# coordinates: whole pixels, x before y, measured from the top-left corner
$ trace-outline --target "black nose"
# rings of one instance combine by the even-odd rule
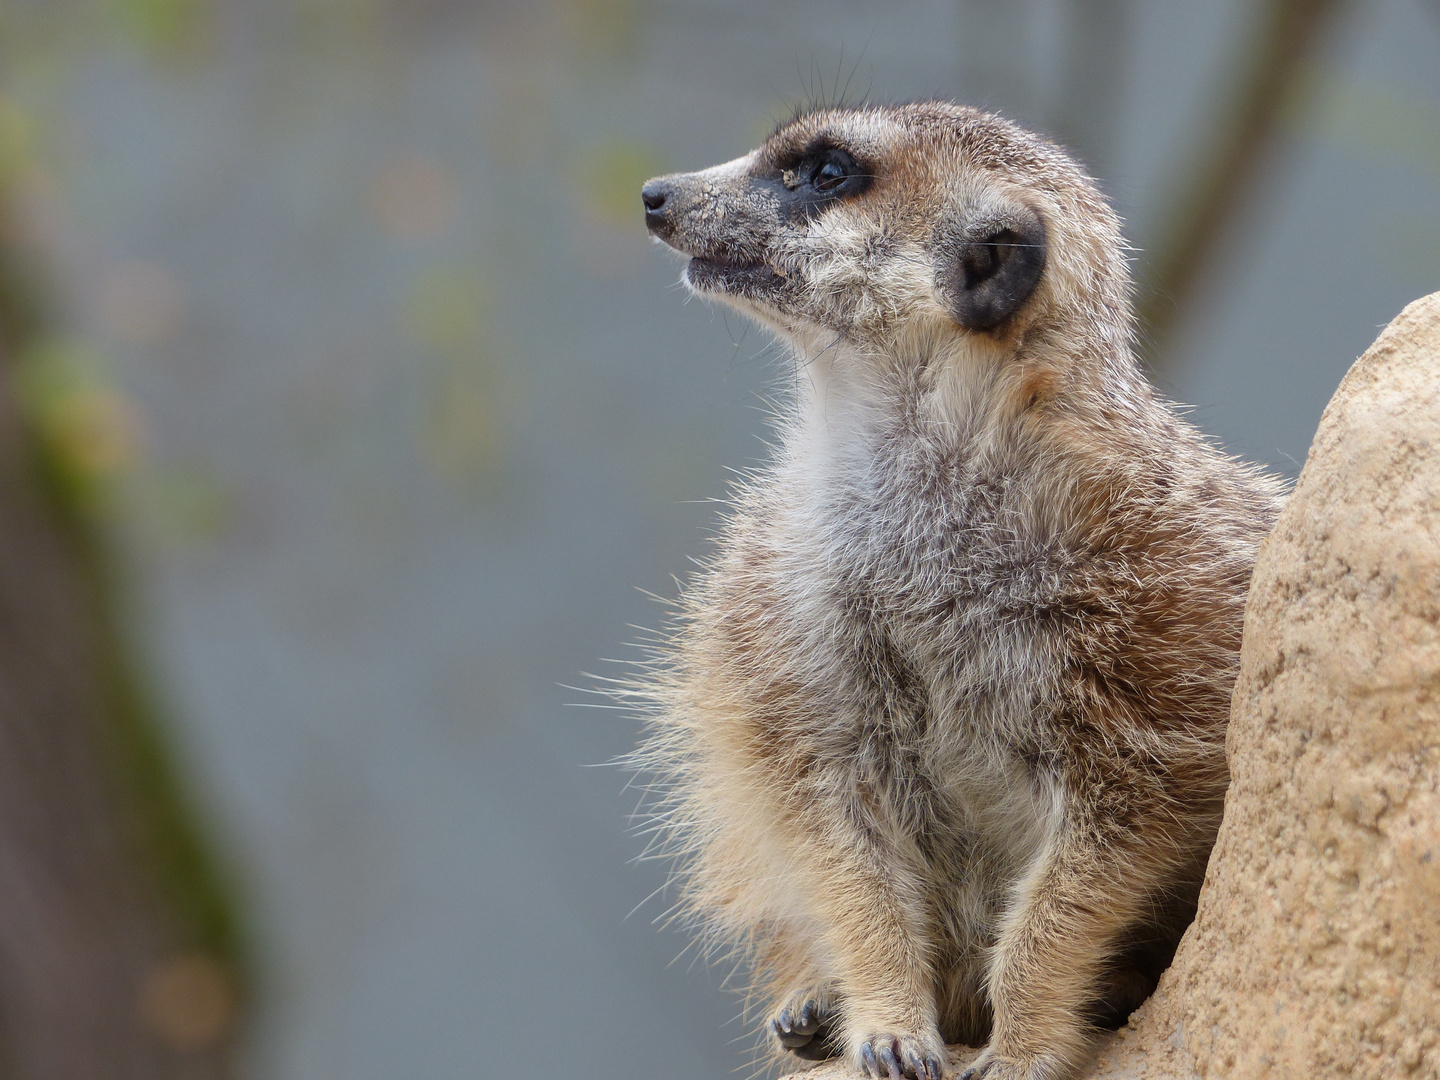
[[[642,190],[642,200],[648,212],[653,212],[661,210],[670,196],[669,186],[661,180],[651,180],[645,184]]]
[[[666,180],[652,180],[645,184],[642,190],[642,200],[645,206],[645,220],[648,231],[663,240],[669,237],[674,231],[674,222],[671,216],[674,204],[672,197],[674,190]]]

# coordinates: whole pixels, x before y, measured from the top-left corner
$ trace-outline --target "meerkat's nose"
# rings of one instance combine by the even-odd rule
[[[646,183],[642,189],[642,200],[648,211],[656,211],[662,208],[670,195],[670,188],[668,183],[662,179],[652,179]]]
[[[666,208],[671,199],[673,188],[665,178],[649,180],[642,189],[642,200],[646,209],[645,220],[649,231],[663,238],[673,232],[673,223],[666,212]]]

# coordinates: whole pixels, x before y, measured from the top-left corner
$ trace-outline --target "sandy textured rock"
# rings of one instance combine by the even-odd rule
[[[1352,368],[1326,410],[1294,494],[1260,555],[1247,610],[1241,672],[1227,741],[1233,780],[1198,915],[1160,989],[1100,1061],[1099,1077],[1440,1077],[1440,481],[1440,293],[1411,304]]]
[[[1235,692],[1228,745],[1233,781],[1196,919],[1156,994],[1102,1051],[1091,1075],[1112,1080],[1189,1080],[1201,1077],[1440,1078],[1440,296],[1439,292],[1409,305],[1353,367],[1326,409],[1296,490],[1260,555],[1247,609],[1241,675]],[[849,1075],[832,1064],[805,1075],[808,1080]]]

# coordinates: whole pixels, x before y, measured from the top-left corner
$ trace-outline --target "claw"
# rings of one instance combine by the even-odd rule
[[[867,1041],[860,1047],[860,1055],[867,1075],[880,1080],[880,1069],[873,1046]]]
[[[778,1022],[781,1029],[787,1033],[793,1031],[792,1020],[792,1015],[789,1008],[783,1009],[778,1018]]]
[[[818,1026],[816,1014],[818,1009],[814,1000],[807,1000],[802,1007],[797,1028],[811,1033],[817,1025]]]
[[[895,1053],[895,1046],[893,1042],[887,1044],[883,1044],[878,1052],[879,1063],[884,1066],[891,1080],[903,1080],[903,1071]]]
[[[927,1080],[942,1080],[943,1074],[943,1067],[940,1061],[936,1057],[927,1055],[923,1062],[923,1066]]]

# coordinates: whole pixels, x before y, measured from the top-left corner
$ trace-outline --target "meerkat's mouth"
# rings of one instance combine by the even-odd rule
[[[767,263],[722,256],[705,257],[694,256],[686,268],[686,283],[696,291],[727,293],[750,297],[773,295],[785,286],[788,280]]]

